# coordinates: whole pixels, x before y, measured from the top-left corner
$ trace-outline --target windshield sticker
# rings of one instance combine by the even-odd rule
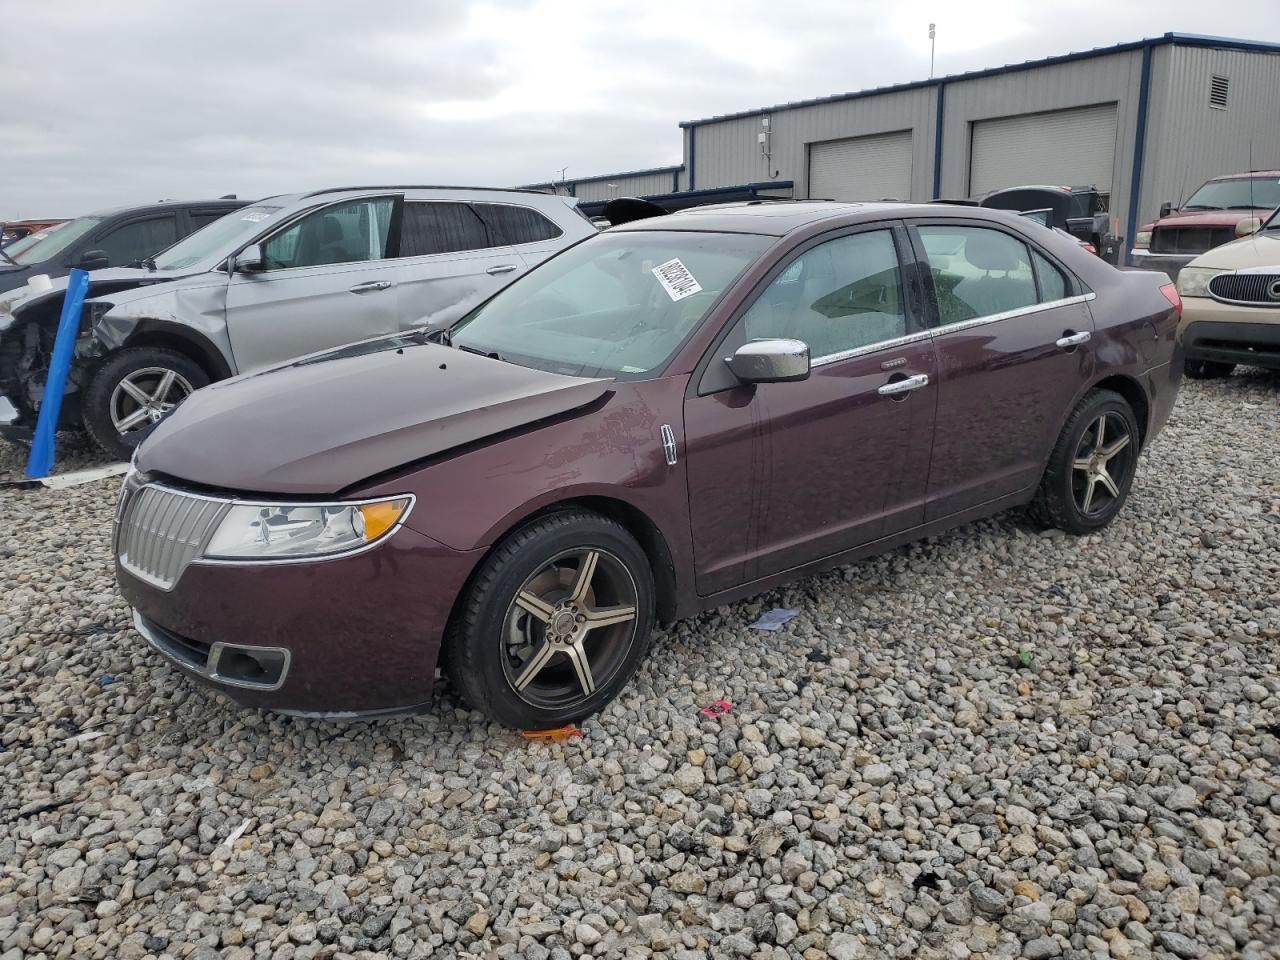
[[[651,269],[651,271],[666,291],[673,302],[677,302],[702,291],[700,285],[679,258],[674,258]]]
[[[265,219],[270,215],[270,211],[260,210],[254,210],[247,213],[240,218],[242,221],[246,221],[256,223]]]

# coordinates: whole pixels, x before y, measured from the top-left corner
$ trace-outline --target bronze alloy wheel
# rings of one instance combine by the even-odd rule
[[[1095,517],[1105,514],[1122,495],[1120,485],[1128,474],[1137,449],[1126,419],[1114,413],[1104,412],[1097,416],[1081,436],[1073,458],[1071,487],[1077,508],[1084,517]]]
[[[561,552],[527,578],[508,608],[503,627],[503,671],[513,691],[528,704],[539,708],[562,709],[591,697],[600,688],[609,683],[626,659],[635,637],[637,621],[637,586],[620,558],[598,547]]]

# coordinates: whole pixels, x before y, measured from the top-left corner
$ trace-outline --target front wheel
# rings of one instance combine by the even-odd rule
[[[1105,527],[1118,513],[1128,496],[1136,470],[1139,448],[1138,426],[1130,404],[1120,394],[1107,390],[1096,390],[1085,397],[1069,417],[1050,456],[1031,513],[1045,526],[1056,527],[1072,534],[1087,534]]]
[[[451,622],[443,650],[445,672],[467,702],[503,724],[524,729],[544,729],[563,725],[599,711],[619,693],[635,672],[647,648],[654,615],[654,582],[647,556],[627,530],[612,520],[588,511],[564,511],[538,518],[510,535],[483,562]]]
[[[1230,376],[1236,367],[1234,363],[1192,359],[1185,359],[1184,364],[1184,372],[1188,378],[1197,380],[1222,379]]]
[[[151,427],[197,389],[209,383],[209,379],[201,367],[185,355],[172,350],[155,347],[136,347],[122,350],[107,357],[94,373],[87,386],[82,403],[82,415],[86,429],[97,443],[110,454],[127,460]]]

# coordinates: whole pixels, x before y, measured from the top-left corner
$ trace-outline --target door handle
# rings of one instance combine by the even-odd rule
[[[1063,349],[1071,349],[1087,342],[1091,339],[1091,333],[1087,331],[1076,333],[1066,333],[1056,341],[1056,346]]]
[[[349,288],[349,292],[358,294],[368,292],[386,290],[393,286],[393,282],[384,280],[382,281],[371,281],[357,284]]]
[[[517,265],[513,264],[505,264],[491,267],[486,270],[486,273],[490,275],[498,275],[508,273],[518,269]]]
[[[928,374],[919,374],[900,380],[892,381],[883,385],[878,388],[878,394],[885,396],[891,396],[905,394],[926,386],[929,382]]]

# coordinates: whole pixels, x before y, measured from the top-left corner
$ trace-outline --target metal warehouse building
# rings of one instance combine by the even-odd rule
[[[693,193],[711,198],[741,194],[864,200],[963,198],[1018,184],[1095,185],[1109,200],[1113,230],[1129,243],[1138,224],[1155,217],[1162,201],[1178,202],[1209,176],[1280,167],[1280,44],[1172,33],[1156,38],[962,74],[750,110],[683,123],[683,165],[575,180],[555,185],[585,200]]]

